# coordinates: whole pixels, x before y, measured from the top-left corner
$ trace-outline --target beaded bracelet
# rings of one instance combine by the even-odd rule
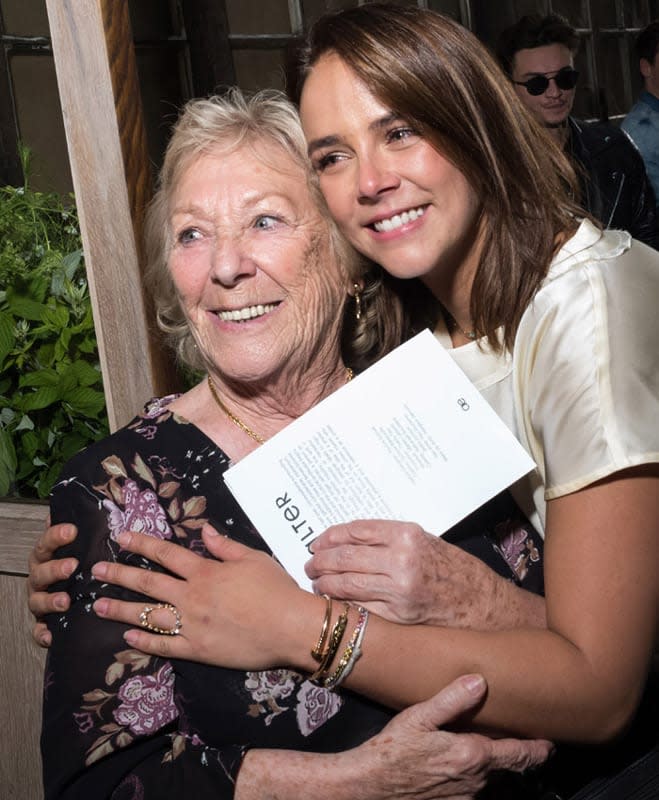
[[[322,659],[317,670],[307,679],[311,682],[321,685],[320,681],[325,675],[327,669],[334,659],[342,640],[347,626],[348,618],[349,604],[345,603],[344,609],[334,625],[329,638],[328,648],[322,655]]]
[[[358,607],[359,617],[353,633],[335,670],[331,675],[327,676],[322,679],[322,687],[329,689],[334,689],[341,685],[347,678],[362,653],[361,647],[365,633],[367,623],[368,623],[369,611],[362,607]]]

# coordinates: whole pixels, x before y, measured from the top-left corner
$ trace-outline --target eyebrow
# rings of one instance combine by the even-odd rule
[[[393,122],[404,119],[397,111],[391,111],[368,124],[368,131],[378,131],[386,128]],[[310,141],[308,145],[308,155],[311,155],[315,150],[338,145],[342,140],[338,134],[332,134],[327,136]]]
[[[547,72],[536,72],[538,71],[522,73],[522,77],[535,77],[540,76],[549,78],[554,76],[566,70],[571,70],[575,68],[571,65],[567,65],[562,67],[557,70],[551,70]]]

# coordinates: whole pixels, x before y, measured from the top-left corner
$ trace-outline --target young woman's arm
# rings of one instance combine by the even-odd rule
[[[547,518],[546,567],[548,628],[485,632],[434,627],[396,625],[372,616],[365,635],[364,652],[347,682],[351,689],[398,708],[426,699],[462,673],[479,672],[485,676],[491,689],[477,720],[481,726],[523,735],[584,742],[604,742],[620,732],[633,714],[645,682],[657,628],[659,582],[656,567],[659,544],[659,468],[653,465],[634,468],[573,494],[550,501]],[[180,573],[185,580],[105,563],[94,571],[102,580],[123,585],[177,605],[184,623],[181,637],[161,637],[137,629],[126,634],[131,645],[145,651],[252,670],[284,663],[309,673],[317,666],[310,655],[323,619],[324,599],[301,591],[269,558],[220,537],[206,537],[207,544],[222,563],[178,553],[169,544],[130,534],[121,544]],[[141,606],[102,599],[94,607],[100,615],[137,625]]]

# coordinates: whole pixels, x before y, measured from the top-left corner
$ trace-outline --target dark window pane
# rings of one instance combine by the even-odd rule
[[[646,10],[647,0],[626,0],[623,4],[624,16],[624,21],[625,27],[642,28],[647,24]]]
[[[183,53],[161,48],[137,48],[136,57],[144,115],[144,121],[147,134],[149,153],[151,161],[157,168],[161,163],[165,147],[169,138],[170,127],[177,118],[179,109],[187,98],[183,94],[181,87],[186,85],[185,78]]]
[[[306,24],[316,19],[326,12],[350,8],[357,6],[357,0],[301,0],[301,5],[304,18]]]
[[[437,11],[447,15],[460,22],[464,23],[467,21],[462,19],[461,14],[461,5],[459,0],[430,0],[428,7],[435,11]]]
[[[166,38],[172,35],[176,36],[182,33],[179,18],[177,0],[129,0],[129,10],[133,35],[136,40],[149,40]]]
[[[283,50],[235,50],[234,55],[234,60],[237,82],[241,88],[249,91],[268,88],[284,89],[285,62]]]
[[[587,0],[578,0],[576,3],[575,0],[552,0],[551,6],[553,12],[562,15],[568,20],[571,25],[577,28],[589,28],[589,23],[588,11],[587,8],[588,4]]]
[[[600,86],[608,107],[608,116],[613,117],[624,113],[628,110],[625,98],[622,66],[622,37],[615,35],[601,35],[598,42],[597,55],[597,64]]]
[[[591,8],[592,24],[594,29],[603,28],[617,28],[619,23],[616,11],[616,5],[615,0],[591,0]]]
[[[4,22],[4,32],[11,35],[22,36],[49,36],[49,32],[45,0],[0,0],[0,6]]]
[[[32,150],[32,172],[30,181],[34,189],[64,193],[72,191],[72,183],[69,170],[68,155],[57,86],[53,59],[48,56],[17,55],[9,60],[13,82],[19,138]]]
[[[280,33],[291,33],[291,27],[287,0],[269,0],[265,2],[261,0],[227,0],[226,7],[230,34],[257,34]]]
[[[601,115],[600,110],[600,101],[597,81],[592,71],[592,38],[589,34],[582,37],[580,48],[575,58],[575,67],[579,70],[580,74],[572,113],[575,117],[586,120],[599,119]]]

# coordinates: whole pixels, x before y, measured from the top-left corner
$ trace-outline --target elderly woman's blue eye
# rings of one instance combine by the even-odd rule
[[[273,227],[278,221],[279,223],[279,218],[271,215],[262,215],[257,218],[255,222],[255,227],[262,229],[269,229]]]
[[[193,228],[189,228],[184,230],[179,233],[177,238],[180,243],[185,244],[189,243],[199,238],[200,234],[198,230]]]

